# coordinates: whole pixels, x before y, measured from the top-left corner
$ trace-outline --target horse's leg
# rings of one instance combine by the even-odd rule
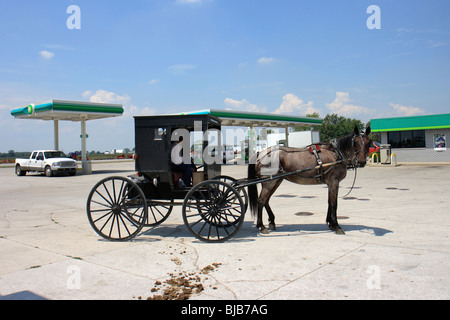
[[[268,202],[267,202],[265,206],[265,208],[268,214],[269,220],[269,229],[274,230],[276,230],[275,219],[275,217],[271,208]]]
[[[267,187],[266,183],[262,183],[262,189],[257,201],[257,221],[256,226],[261,233],[265,234],[269,233],[267,228],[264,225],[262,219],[262,213],[265,201],[265,194],[267,194],[266,187],[267,189]]]
[[[266,210],[268,214],[269,220],[269,229],[276,230],[275,217],[271,208],[269,204],[269,201],[271,197],[278,188],[282,182],[284,180],[280,179],[275,181],[275,185],[273,186],[267,199],[265,205]]]
[[[327,220],[326,220],[330,229],[331,230],[336,232],[336,234],[346,234],[343,230],[339,225],[337,219],[337,208],[338,196],[339,184],[339,180],[332,180],[328,182],[328,205]]]
[[[268,234],[269,230],[264,226],[262,219],[262,211],[265,206],[267,210],[267,204],[269,199],[276,189],[280,184],[282,180],[273,180],[266,182],[262,183],[262,189],[259,197],[257,203],[257,227],[262,234]],[[269,206],[269,210],[268,212],[271,219],[270,221],[274,221],[274,216]]]

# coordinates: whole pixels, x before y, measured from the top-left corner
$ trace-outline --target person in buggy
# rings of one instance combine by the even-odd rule
[[[192,186],[192,172],[197,172],[192,156],[189,157],[190,161],[186,164],[183,160],[183,150],[184,152],[183,143],[183,136],[181,136],[178,141],[172,142],[172,146],[171,159],[172,161],[171,165],[172,173],[172,177],[175,188],[179,189],[183,189]]]

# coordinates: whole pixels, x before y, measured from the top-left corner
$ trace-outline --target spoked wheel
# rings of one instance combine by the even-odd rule
[[[134,238],[141,230],[147,220],[147,205],[145,195],[138,185],[131,180],[123,177],[109,177],[98,182],[91,191],[88,197],[87,204],[87,215],[90,223],[96,233],[106,239],[113,241],[125,241]]]
[[[238,180],[234,178],[229,176],[223,175],[213,178],[213,180],[218,180],[229,184],[235,188],[238,192],[242,199],[244,203],[244,212],[246,212],[248,208],[248,197],[245,187],[240,187],[236,185],[237,181]]]
[[[229,239],[235,235],[242,225],[245,216],[244,203],[238,191],[230,185],[220,180],[209,180],[201,183],[192,188],[186,196],[182,208],[183,219],[186,226],[198,239],[207,242],[223,242]]]
[[[148,209],[148,213],[147,218],[144,224],[145,227],[149,227],[156,226],[160,224],[166,220],[172,212],[174,200],[149,200],[147,203]]]

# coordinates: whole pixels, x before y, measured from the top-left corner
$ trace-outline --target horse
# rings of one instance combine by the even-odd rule
[[[339,226],[337,218],[337,209],[339,184],[346,176],[349,169],[363,168],[366,164],[369,152],[371,141],[368,137],[371,131],[369,125],[362,134],[356,126],[352,134],[339,138],[334,139],[330,142],[311,145],[303,149],[279,146],[271,147],[256,155],[256,158],[251,159],[248,169],[248,181],[268,177],[261,183],[262,189],[259,198],[256,184],[248,185],[248,192],[250,208],[254,217],[257,213],[257,221],[256,226],[261,234],[266,234],[270,232],[262,223],[262,212],[264,207],[269,215],[269,229],[276,230],[275,217],[269,203],[270,198],[284,179],[294,183],[308,185],[326,184],[328,188],[328,208],[326,221],[330,230],[338,234],[345,234],[344,230]],[[281,174],[280,178],[276,179],[277,174]],[[294,174],[282,174],[297,172]]]

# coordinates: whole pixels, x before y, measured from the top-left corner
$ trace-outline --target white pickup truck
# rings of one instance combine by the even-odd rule
[[[45,173],[46,176],[50,177],[57,173],[66,173],[70,175],[76,175],[77,169],[77,161],[70,158],[60,151],[50,150],[38,150],[32,152],[29,159],[16,159],[15,164],[15,172],[17,176],[24,176],[28,172],[40,172]]]

